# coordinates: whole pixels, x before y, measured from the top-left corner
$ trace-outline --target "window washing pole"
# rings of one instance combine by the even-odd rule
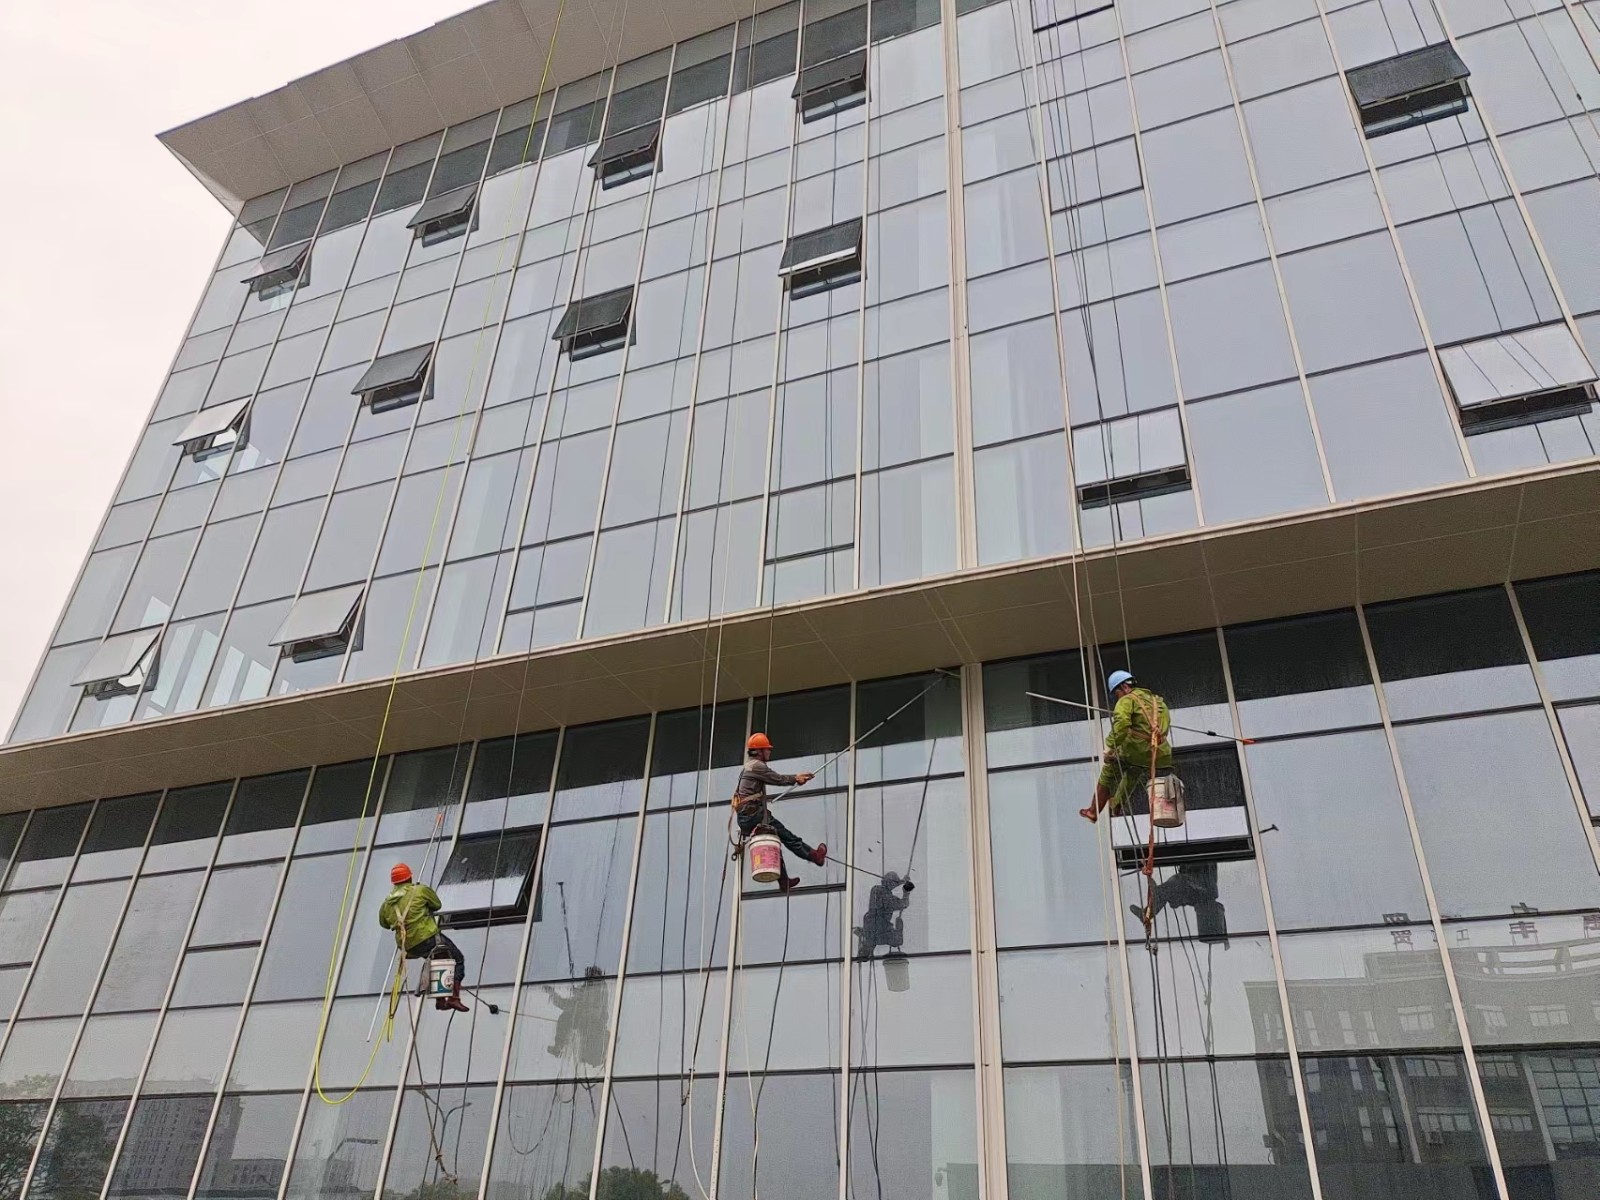
[[[1104,716],[1113,716],[1112,710],[1084,703],[1051,696],[1027,690],[1024,695],[1048,702],[1076,708]],[[1241,745],[1256,745],[1256,739],[1240,737],[1211,730],[1186,726],[1171,722],[1169,727],[1225,740]]]

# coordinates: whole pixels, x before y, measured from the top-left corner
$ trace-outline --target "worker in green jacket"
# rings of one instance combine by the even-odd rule
[[[1106,738],[1103,761],[1092,805],[1081,810],[1079,814],[1092,822],[1109,806],[1120,808],[1139,786],[1147,785],[1152,773],[1152,747],[1154,751],[1154,772],[1160,773],[1172,770],[1172,750],[1169,739],[1170,717],[1167,703],[1162,697],[1137,684],[1130,672],[1117,669],[1108,678],[1108,689],[1114,698],[1111,729]]]
[[[470,1009],[459,997],[464,971],[464,954],[441,930],[435,915],[441,907],[441,900],[432,888],[414,881],[408,864],[398,863],[391,869],[391,881],[395,886],[382,903],[379,913],[381,927],[394,931],[400,951],[409,959],[432,959],[437,953],[450,957],[454,963],[454,977],[451,996],[436,999],[436,1009],[466,1012]]]

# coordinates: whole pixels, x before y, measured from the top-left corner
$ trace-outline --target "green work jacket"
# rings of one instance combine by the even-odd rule
[[[1106,749],[1117,759],[1131,765],[1148,767],[1153,718],[1159,742],[1156,758],[1157,770],[1171,769],[1172,751],[1169,738],[1170,716],[1167,704],[1163,698],[1145,688],[1137,687],[1116,702],[1113,712],[1112,726],[1106,741]]]
[[[408,951],[438,933],[439,925],[434,915],[441,907],[440,899],[434,890],[426,885],[413,882],[397,886],[385,899],[380,907],[379,920],[383,928],[395,931],[397,940],[401,939],[401,927],[404,927],[403,949]]]

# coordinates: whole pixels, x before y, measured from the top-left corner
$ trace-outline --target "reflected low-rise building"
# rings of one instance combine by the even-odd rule
[[[1063,1197],[1588,1200],[1600,1194],[1600,206],[1600,4],[1575,0],[820,0],[753,4],[495,1],[161,136],[236,219],[0,756],[0,1195],[28,1200],[749,1200],[1059,1200]],[[1143,805],[1092,826],[1078,816],[1098,777],[1106,675],[1126,667],[1170,701],[1188,822],[1151,840]],[[818,773],[781,803],[784,823],[832,855],[787,896],[748,881],[729,841],[729,800],[750,731],[770,734],[780,770]],[[436,887],[467,967],[471,1013],[449,1016],[401,991],[377,908],[400,860]]]

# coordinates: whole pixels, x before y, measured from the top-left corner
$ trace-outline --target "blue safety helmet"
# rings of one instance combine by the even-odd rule
[[[1118,688],[1124,684],[1134,683],[1134,676],[1126,670],[1118,670],[1111,673],[1107,681],[1108,691],[1114,694]]]

